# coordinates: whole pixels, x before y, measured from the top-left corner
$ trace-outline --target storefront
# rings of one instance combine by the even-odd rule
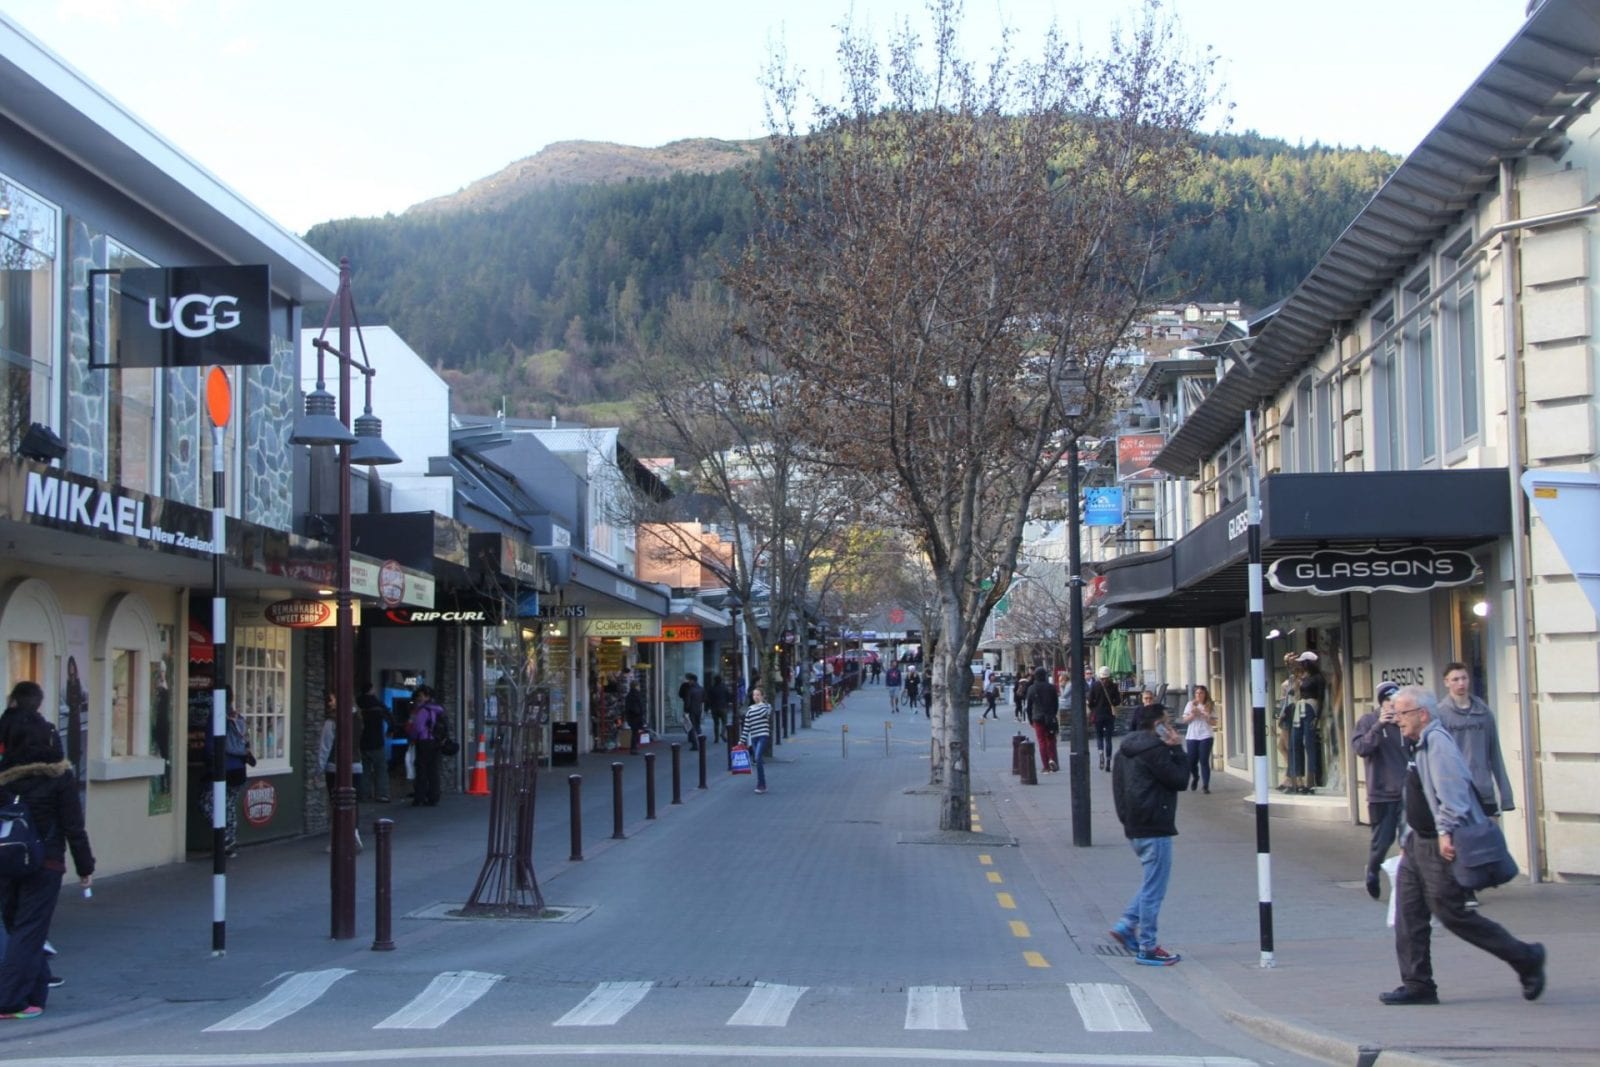
[[[1290,656],[1314,651],[1327,691],[1316,741],[1316,803],[1332,817],[1361,815],[1360,776],[1348,740],[1356,718],[1364,713],[1378,682],[1389,679],[1440,689],[1442,665],[1454,659],[1470,664],[1480,692],[1494,689],[1495,594],[1506,581],[1500,555],[1510,528],[1504,470],[1481,470],[1272,475],[1262,480],[1262,547],[1269,578],[1263,601],[1267,664],[1270,780],[1279,784],[1285,772],[1291,731],[1276,725]],[[1220,747],[1226,767],[1248,777],[1252,742],[1248,613],[1247,518],[1242,500],[1166,548],[1097,564],[1100,589],[1093,620],[1094,631],[1211,628],[1222,724]],[[1168,706],[1177,706],[1183,695],[1168,693]]]

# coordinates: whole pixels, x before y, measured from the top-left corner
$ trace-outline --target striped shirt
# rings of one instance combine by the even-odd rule
[[[770,737],[771,727],[772,705],[762,702],[750,706],[744,714],[740,733],[740,743],[749,745],[755,738]]]

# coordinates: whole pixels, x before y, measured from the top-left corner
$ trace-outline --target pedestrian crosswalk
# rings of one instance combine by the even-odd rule
[[[404,1004],[371,1026],[375,1030],[437,1030],[463,1014],[505,982],[504,975],[474,971],[448,971],[438,974]],[[355,971],[339,968],[282,975],[272,990],[255,1002],[204,1028],[204,1032],[263,1031],[323,1001]],[[1085,1032],[1150,1032],[1152,1028],[1129,987],[1116,983],[1067,983],[1063,985],[1029,987],[1034,992],[1072,1005]],[[549,1025],[560,1027],[616,1027],[659,989],[652,981],[607,981],[598,983]],[[918,985],[905,988],[903,1030],[967,1031],[967,1006],[961,986]],[[729,1027],[786,1027],[812,987],[755,981],[723,1024]],[[384,991],[393,991],[393,981],[385,978]],[[734,992],[717,988],[718,995]]]

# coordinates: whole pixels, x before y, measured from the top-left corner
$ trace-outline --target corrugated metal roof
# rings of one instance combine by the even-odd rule
[[[1592,107],[1600,71],[1600,5],[1579,0],[1549,0],[1528,19],[1519,32],[1378,191],[1250,344],[1250,373],[1233,366],[1172,436],[1153,464],[1180,476],[1191,472],[1237,433],[1244,411],[1275,395],[1326,347],[1334,328],[1355,318],[1461,215],[1477,196],[1496,184],[1500,159],[1527,153],[1560,151],[1565,144],[1563,130]]]

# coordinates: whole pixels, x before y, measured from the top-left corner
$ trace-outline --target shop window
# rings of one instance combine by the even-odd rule
[[[1401,443],[1403,427],[1401,408],[1402,387],[1397,346],[1392,337],[1375,353],[1373,373],[1376,469],[1395,470],[1404,468]],[[1392,306],[1374,315],[1372,326],[1374,337],[1381,336],[1394,326]]]
[[[12,641],[7,643],[7,677],[11,686],[21,681],[28,680],[36,681],[44,677],[43,670],[43,645],[31,642]]]
[[[13,454],[31,423],[54,424],[54,324],[57,319],[56,255],[60,216],[56,208],[0,175],[0,412],[4,428],[0,433],[0,446],[6,454]]]
[[[1438,454],[1438,425],[1437,366],[1435,347],[1435,316],[1430,294],[1430,279],[1428,270],[1423,270],[1408,283],[1404,295],[1407,310],[1422,307],[1420,313],[1403,331],[1402,354],[1404,373],[1404,410],[1406,414],[1405,448],[1409,466],[1419,466],[1436,461]]]
[[[1445,447],[1448,452],[1460,451],[1478,438],[1480,426],[1480,375],[1475,271],[1470,271],[1455,283],[1441,310],[1445,331],[1443,355],[1443,398]],[[1470,240],[1470,232],[1463,235],[1447,254],[1440,269],[1453,272],[1458,265],[1457,258]]]
[[[162,409],[156,368],[117,368],[112,353],[121,328],[122,304],[113,274],[104,291],[95,293],[96,314],[102,319],[95,333],[97,349],[94,361],[110,365],[104,372],[107,390],[105,435],[106,479],[118,485],[157,496],[161,490],[160,466]],[[103,238],[102,260],[108,271],[153,267],[154,263],[108,238]],[[170,371],[166,373],[194,373],[190,371]]]
[[[289,770],[288,751],[289,631],[272,625],[237,628],[233,648],[233,689],[230,698],[244,718],[253,753],[257,756],[258,764],[253,773],[262,774]]]
[[[150,690],[148,684],[148,665],[160,655],[160,635],[148,603],[136,594],[123,593],[112,597],[101,616],[94,637],[90,666],[83,669],[81,702],[95,725],[88,742],[91,757],[87,777],[96,781],[159,776],[166,772],[164,760],[149,753]],[[66,685],[68,703],[75,702],[71,693],[77,685],[77,666],[69,656]]]
[[[1330,472],[1336,469],[1335,460],[1333,402],[1334,378],[1330,375],[1318,384],[1315,391],[1315,458],[1309,469]]]
[[[134,681],[137,676],[138,653],[124,649],[114,649],[110,656],[111,717],[110,738],[110,755],[114,758],[127,757],[141,751],[136,740],[146,733],[138,728],[139,706]]]

